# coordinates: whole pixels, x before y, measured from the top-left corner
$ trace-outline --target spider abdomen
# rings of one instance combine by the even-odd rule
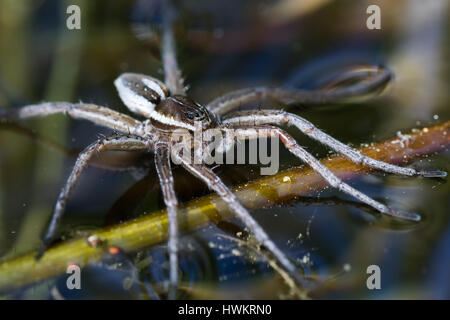
[[[120,97],[126,106],[133,112],[144,116],[150,118],[152,113],[158,104],[169,96],[169,91],[165,85],[159,80],[149,76],[135,73],[124,73],[117,78],[114,83],[118,91]]]

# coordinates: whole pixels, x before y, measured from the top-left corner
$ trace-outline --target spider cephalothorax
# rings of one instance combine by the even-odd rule
[[[162,101],[156,106],[155,110],[158,114],[158,116],[154,116],[151,120],[152,125],[162,130],[170,131],[179,128],[186,128],[192,131],[199,130],[196,127],[196,122],[202,123],[200,129],[205,129],[217,127],[219,123],[215,117],[203,106],[186,96],[176,95]]]
[[[219,125],[218,119],[203,106],[186,96],[178,94],[171,97],[169,91],[163,83],[156,79],[145,75],[133,73],[126,73],[118,77],[114,82],[120,96],[129,109],[148,118],[152,127],[160,130],[164,132],[170,132],[177,129],[186,129],[192,132],[199,129],[206,129],[216,127]],[[200,128],[195,128],[196,122],[201,124]]]
[[[393,75],[388,69],[376,66],[366,66],[354,69],[356,73],[349,72],[340,79],[356,79],[357,84],[340,88],[339,81],[333,83],[333,90],[317,90],[311,91],[266,87],[250,88],[229,93],[203,106],[186,96],[176,61],[174,43],[169,19],[165,24],[163,39],[162,56],[165,74],[165,83],[150,76],[133,73],[126,73],[117,78],[114,83],[123,102],[132,112],[146,119],[142,121],[107,108],[91,104],[60,102],[49,102],[0,112],[0,119],[24,119],[64,112],[73,118],[84,119],[114,130],[117,134],[111,137],[98,139],[80,153],[69,177],[56,202],[52,218],[42,247],[37,256],[41,256],[54,238],[66,204],[81,173],[95,153],[110,150],[152,152],[168,214],[169,228],[170,287],[169,297],[174,299],[178,280],[178,228],[177,211],[178,205],[170,163],[176,161],[192,174],[207,184],[209,188],[217,193],[254,236],[276,260],[282,269],[299,284],[304,284],[304,280],[296,265],[282,252],[258,223],[242,205],[233,193],[221,180],[206,163],[195,163],[175,153],[171,153],[172,146],[168,138],[175,130],[184,129],[191,135],[207,129],[229,130],[236,129],[236,139],[255,139],[254,130],[261,130],[266,137],[279,139],[289,151],[316,171],[332,186],[354,197],[384,214],[416,221],[420,219],[419,214],[396,211],[358,191],[341,180],[296,142],[294,138],[277,126],[283,124],[291,125],[309,137],[346,156],[353,162],[386,172],[408,176],[443,177],[447,174],[438,170],[422,171],[397,166],[367,157],[328,135],[300,116],[280,110],[250,110],[230,113],[242,104],[265,98],[285,103],[294,102],[308,104],[333,102],[361,96],[378,90],[389,82]],[[196,122],[201,124],[198,129]]]

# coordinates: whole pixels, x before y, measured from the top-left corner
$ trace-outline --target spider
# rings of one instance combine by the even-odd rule
[[[300,116],[281,110],[256,110],[236,111],[241,104],[263,99],[309,104],[330,103],[364,95],[382,87],[391,79],[392,73],[385,67],[367,67],[359,69],[358,73],[344,74],[333,86],[353,79],[353,84],[346,87],[311,91],[279,88],[259,87],[235,91],[218,98],[203,106],[187,96],[176,59],[172,25],[173,16],[168,9],[164,16],[161,54],[165,78],[164,82],[150,76],[134,73],[124,73],[115,80],[114,84],[122,101],[130,111],[146,119],[142,121],[108,108],[92,104],[61,102],[48,102],[1,111],[0,118],[4,120],[20,120],[60,113],[66,114],[73,118],[87,120],[115,131],[115,135],[100,138],[80,153],[68,178],[57,199],[50,222],[41,247],[36,257],[40,258],[54,239],[67,202],[81,174],[94,154],[110,150],[150,152],[154,154],[155,165],[168,215],[169,227],[168,249],[170,266],[169,277],[169,298],[175,298],[178,281],[178,258],[179,240],[177,218],[178,201],[175,193],[171,162],[175,159],[189,172],[204,182],[208,187],[219,195],[257,240],[287,273],[299,284],[305,284],[295,264],[290,261],[214,171],[204,163],[194,163],[172,151],[171,134],[180,128],[186,130],[193,136],[198,130],[203,131],[211,128],[222,130],[239,129],[238,139],[253,139],[254,129],[262,129],[267,138],[279,138],[289,151],[320,174],[330,185],[372,207],[383,214],[415,221],[420,219],[419,214],[396,211],[362,193],[342,181],[302,147],[287,133],[277,126],[283,124],[292,125],[305,134],[348,158],[353,162],[386,172],[407,176],[446,177],[446,172],[435,170],[422,171],[390,164],[367,157],[328,135]],[[202,126],[194,126],[199,121]]]

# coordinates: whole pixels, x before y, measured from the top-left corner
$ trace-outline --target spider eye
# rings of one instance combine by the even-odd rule
[[[204,112],[200,110],[196,110],[196,111],[189,112],[188,111],[187,116],[189,119],[199,121],[204,119],[205,117],[205,116]]]

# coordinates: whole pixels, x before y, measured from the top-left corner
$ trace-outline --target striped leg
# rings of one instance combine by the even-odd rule
[[[446,177],[446,172],[438,170],[431,170],[419,171],[412,168],[405,168],[370,158],[361,154],[357,151],[330,136],[316,127],[310,122],[294,114],[288,113],[281,110],[262,110],[260,111],[252,111],[236,113],[223,121],[224,124],[243,125],[282,124],[286,124],[293,125],[306,135],[320,142],[345,156],[355,163],[365,165],[375,169],[381,170],[387,172],[401,175],[412,176],[417,175],[427,177]]]
[[[91,104],[74,104],[66,102],[49,102],[34,105],[30,105],[19,108],[9,109],[0,109],[0,121],[17,120],[27,119],[61,113],[66,114],[76,119],[88,120],[100,125],[125,134],[139,134],[143,123],[128,116],[108,108]]]
[[[286,104],[296,103],[309,104],[320,104],[341,102],[353,98],[362,97],[369,94],[378,92],[385,87],[393,77],[392,73],[389,69],[377,66],[362,66],[345,72],[326,87],[318,90],[305,90],[281,88],[259,87],[250,88],[234,91],[215,99],[207,105],[208,110],[218,115],[222,115],[246,103],[257,101],[263,99],[269,99],[279,101]],[[345,87],[339,87],[341,84],[356,80],[356,83]]]
[[[236,130],[236,137],[239,139],[251,139],[261,137],[266,137],[279,138],[290,152],[309,165],[312,169],[318,173],[332,186],[352,196],[382,213],[399,218],[414,221],[419,221],[421,216],[417,214],[399,211],[395,211],[383,204],[371,198],[350,186],[341,180],[297,143],[294,138],[278,127],[267,126],[255,127],[254,126],[247,128],[241,127]]]
[[[169,228],[169,239],[168,244],[169,252],[170,270],[169,299],[174,300],[176,297],[176,292],[178,281],[178,252],[179,242],[177,213],[178,203],[174,188],[174,182],[170,160],[170,154],[168,146],[164,144],[158,144],[155,148],[155,163],[165,203],[167,209]]]
[[[242,205],[234,194],[222,181],[214,172],[204,165],[193,164],[189,159],[184,159],[178,156],[172,155],[178,158],[178,160],[188,171],[208,185],[211,190],[215,191],[245,225],[260,243],[265,246],[270,253],[275,257],[280,265],[294,280],[298,284],[305,286],[306,282],[301,277],[297,268],[286,256],[270,238],[260,225],[258,223]]]
[[[147,142],[138,137],[118,136],[101,139],[87,147],[84,151],[80,153],[69,177],[65,185],[61,190],[54,208],[53,214],[47,231],[44,237],[43,243],[35,258],[39,260],[53,240],[57,229],[61,221],[65,208],[67,202],[82,172],[86,167],[92,156],[98,152],[109,150],[122,150],[126,151],[139,150],[148,150],[149,146]]]

